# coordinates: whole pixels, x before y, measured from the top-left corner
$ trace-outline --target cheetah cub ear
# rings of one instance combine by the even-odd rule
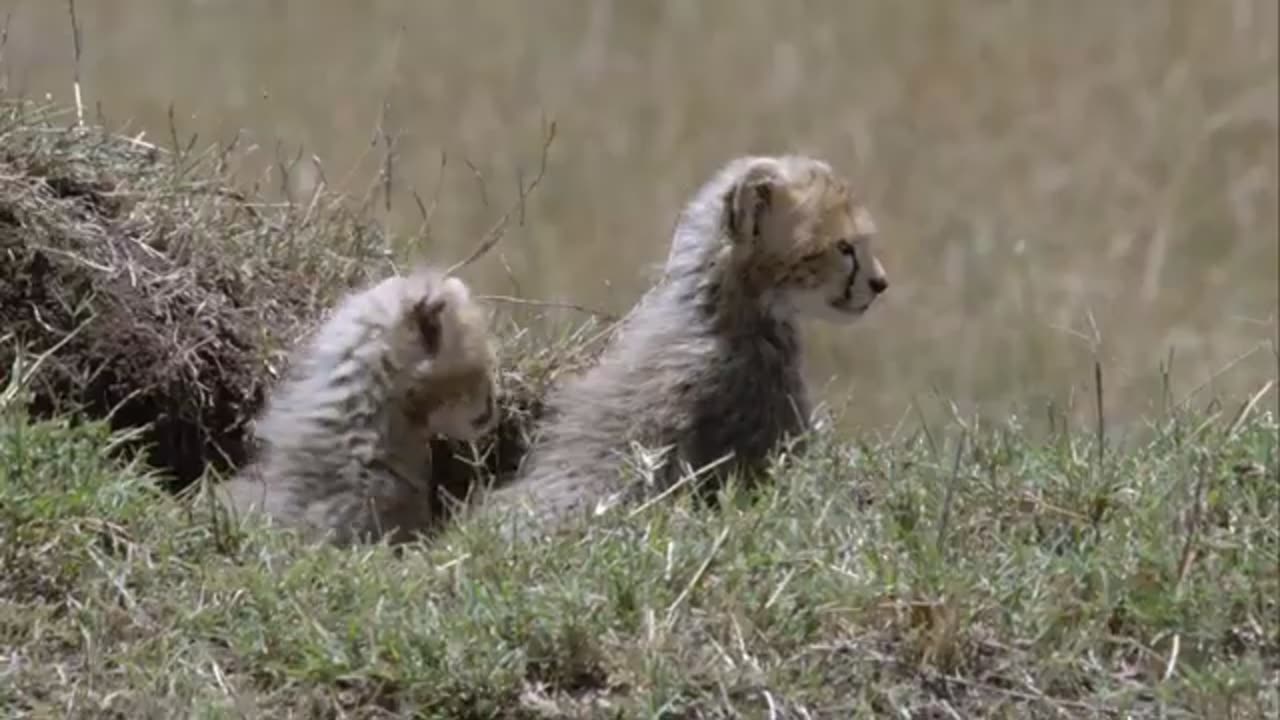
[[[470,295],[466,285],[456,278],[448,277],[434,291],[419,299],[413,306],[412,313],[428,356],[434,357],[440,354],[446,323],[452,318],[446,318],[446,310],[452,309],[455,314],[458,309],[466,306],[470,299]]]
[[[730,189],[725,199],[726,228],[730,239],[734,244],[759,240],[765,230],[764,226],[770,213],[785,191],[785,179],[776,161],[763,157],[744,171],[741,177]]]
[[[433,357],[439,354],[443,330],[443,314],[446,304],[446,298],[437,294],[432,296],[425,297],[416,302],[413,308],[413,316],[419,331],[428,356]]]

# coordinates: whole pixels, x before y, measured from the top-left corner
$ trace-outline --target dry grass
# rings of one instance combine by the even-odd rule
[[[1027,405],[1067,407],[1089,388],[1096,327],[1114,421],[1119,425],[1152,409],[1161,366],[1173,352],[1172,383],[1183,394],[1211,379],[1211,391],[1242,396],[1274,372],[1277,325],[1277,9],[1270,0],[1048,3],[1020,0],[926,3],[820,0],[784,6],[768,0],[520,5],[492,0],[467,4],[290,0],[272,3],[121,0],[79,5],[86,112],[167,144],[170,103],[182,130],[225,141],[241,130],[258,149],[239,169],[248,183],[305,149],[288,185],[303,200],[320,178],[386,212],[379,181],[389,143],[371,138],[378,127],[394,140],[389,225],[409,238],[422,225],[413,189],[430,205],[448,153],[430,237],[417,242],[447,262],[464,255],[514,193],[514,169],[533,170],[544,116],[557,119],[561,132],[546,181],[527,207],[527,224],[468,274],[483,292],[576,303],[618,313],[631,305],[650,278],[638,269],[660,260],[678,206],[715,165],[740,152],[796,148],[822,154],[857,178],[878,216],[894,290],[864,324],[848,332],[814,327],[813,377],[834,377],[832,399],[853,395],[847,429],[881,428],[898,421],[917,397],[933,422],[932,393],[995,416]],[[3,66],[11,89],[71,102],[72,41],[63,2],[16,2]],[[274,192],[282,183],[275,172],[263,184]]]
[[[142,428],[125,447],[146,446],[150,465],[168,474],[175,489],[187,486],[209,468],[222,472],[242,465],[253,451],[249,420],[258,412],[267,390],[285,370],[291,349],[344,291],[397,270],[391,239],[344,198],[320,190],[305,205],[269,202],[233,188],[226,168],[244,155],[242,148],[218,146],[196,152],[189,145],[170,151],[79,122],[73,114],[0,96],[0,247],[11,271],[0,279],[0,382],[6,383],[28,353],[43,355],[40,371],[33,374],[31,410],[36,417],[77,414],[110,419],[114,429]],[[433,477],[440,490],[464,499],[477,479],[504,478],[523,456],[548,383],[592,359],[611,323],[590,318],[567,326],[563,333],[531,332],[501,312],[497,317],[503,366],[498,432],[477,445],[437,440]],[[518,221],[519,203],[499,215],[472,255],[480,256]]]
[[[42,353],[55,349],[36,378],[34,413],[43,417],[82,409],[96,418],[110,415],[117,427],[152,425],[146,437],[153,466],[169,470],[182,484],[194,480],[211,464],[222,469],[244,462],[248,449],[245,426],[283,363],[289,347],[341,289],[387,271],[387,246],[377,227],[342,207],[337,198],[321,194],[306,208],[267,204],[236,191],[226,182],[227,164],[237,155],[234,148],[164,150],[74,122],[74,115],[0,96],[0,247],[7,269],[0,281],[0,316],[6,332],[0,346],[0,377],[6,378],[20,350]]]

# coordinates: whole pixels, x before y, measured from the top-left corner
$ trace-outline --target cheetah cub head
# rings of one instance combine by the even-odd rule
[[[859,202],[845,180],[822,160],[794,156],[741,158],[730,172],[736,177],[724,198],[724,227],[731,246],[730,253],[741,277],[775,312],[812,317],[846,324],[863,315],[888,287],[886,272],[872,249],[877,230],[868,210]]]
[[[409,279],[407,333],[420,351],[408,374],[407,386],[402,389],[406,411],[426,436],[441,435],[459,440],[474,440],[492,430],[497,424],[497,360],[490,331],[488,314],[472,296],[466,284],[454,277],[443,277],[422,271]]]

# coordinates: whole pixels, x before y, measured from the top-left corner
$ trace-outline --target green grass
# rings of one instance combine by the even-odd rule
[[[487,527],[461,526],[428,548],[340,550],[302,545],[287,533],[257,526],[230,527],[195,498],[185,505],[152,488],[142,464],[103,459],[114,438],[101,424],[30,420],[17,403],[0,411],[0,714],[9,717],[987,717],[1275,717],[1280,649],[1280,487],[1276,416],[1255,408],[1235,422],[1195,413],[1168,415],[1099,459],[1090,434],[1059,433],[1038,441],[1014,419],[998,426],[941,429],[849,447],[821,434],[806,454],[782,458],[774,485],[751,498],[729,491],[719,512],[677,498],[632,517],[610,517],[541,545],[510,547]]]

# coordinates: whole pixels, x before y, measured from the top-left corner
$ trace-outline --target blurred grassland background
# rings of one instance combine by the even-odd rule
[[[524,224],[465,274],[481,292],[577,303],[617,314],[631,305],[651,280],[682,202],[722,163],[734,155],[795,150],[822,155],[855,180],[877,219],[892,290],[864,321],[850,328],[810,327],[812,373],[856,428],[890,428],[918,398],[946,397],[967,413],[1041,412],[1049,400],[1091,414],[1092,338],[1099,338],[1110,415],[1134,420],[1160,403],[1160,368],[1172,352],[1175,399],[1203,385],[1193,402],[1245,395],[1276,376],[1278,279],[1277,200],[1277,3],[1271,0],[1077,0],[583,1],[81,0],[78,4],[84,105],[114,128],[168,145],[171,105],[179,134],[202,145],[241,137],[243,183],[303,200],[319,181],[371,204],[397,232],[411,237],[422,225],[414,195],[440,198],[425,244],[442,263],[464,255],[515,196],[515,173],[536,171],[545,120],[558,123],[547,175],[528,202]],[[59,0],[0,2],[10,20],[0,79],[12,93],[72,103],[73,41],[66,3]],[[390,212],[377,192],[388,146],[373,139],[380,126],[395,141]],[[303,156],[282,184],[276,165]]]

